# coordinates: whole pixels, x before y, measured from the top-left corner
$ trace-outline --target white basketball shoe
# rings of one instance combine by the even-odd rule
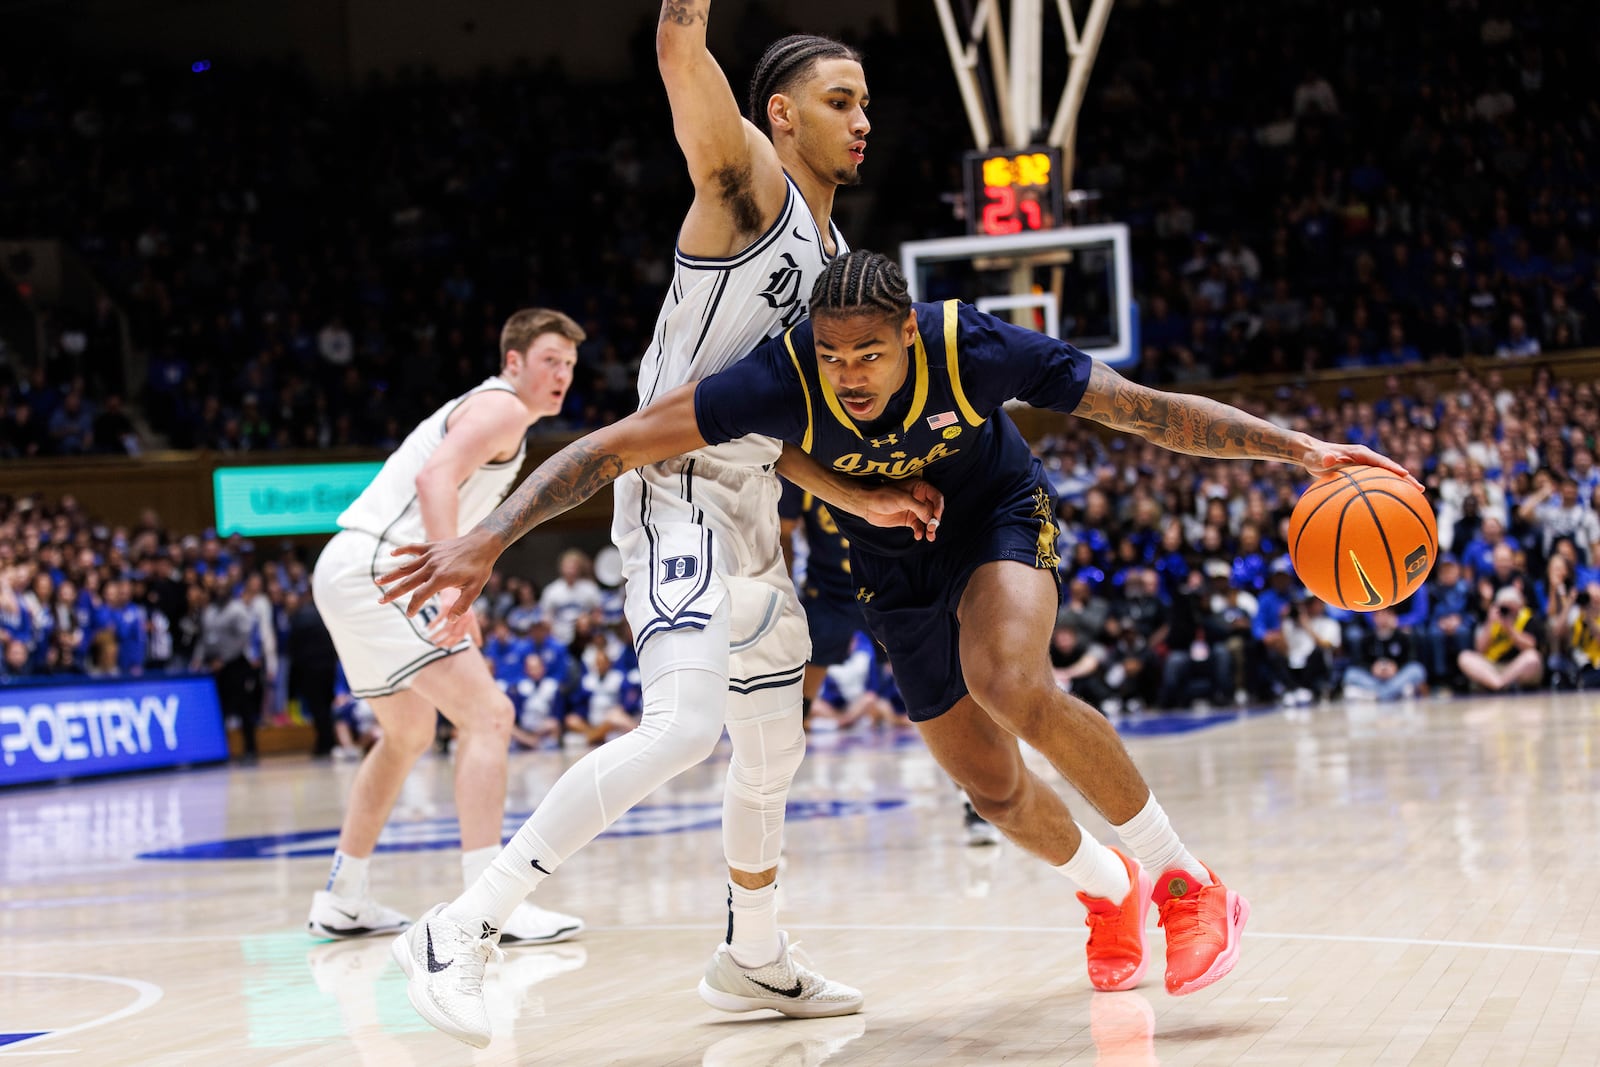
[[[401,913],[378,903],[370,897],[350,898],[338,896],[328,891],[316,891],[314,895],[307,923],[308,930],[313,936],[338,940],[390,934],[403,930],[411,924],[411,920]]]
[[[485,967],[491,959],[501,960],[505,957],[497,946],[499,931],[485,919],[474,923],[461,923],[443,916],[444,903],[429,910],[417,923],[393,941],[391,953],[408,978],[408,997],[413,1007],[431,1026],[456,1039],[479,1049],[489,1046],[492,1032],[483,989]]]
[[[584,930],[585,924],[581,918],[540,908],[529,901],[520,903],[503,925],[500,934],[500,944],[504,946],[550,944],[568,940],[576,936]]]
[[[859,990],[827,979],[801,965],[793,955],[799,944],[790,945],[787,933],[780,932],[781,951],[776,961],[757,968],[743,968],[733,958],[726,943],[720,944],[709,963],[698,989],[701,998],[712,1007],[729,1012],[742,1012],[770,1009],[790,1017],[812,1018],[848,1015],[861,1011],[864,998]]]

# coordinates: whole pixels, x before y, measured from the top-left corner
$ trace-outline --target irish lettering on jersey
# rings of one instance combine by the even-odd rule
[[[912,305],[918,326],[905,381],[877,420],[862,425],[850,417],[819,370],[809,320],[757,348],[747,359],[701,382],[694,401],[701,434],[712,444],[758,433],[797,444],[823,464],[848,475],[881,482],[916,476],[928,480],[946,495],[945,521],[935,546],[947,545],[980,527],[996,502],[1017,493],[1030,494],[1043,480],[1043,471],[1002,406],[1011,397],[1070,414],[1077,406],[1089,381],[1090,357],[1064,341],[1014,326],[954,300]],[[838,523],[854,544],[873,553],[897,555],[934,547],[914,540],[909,530],[876,528],[851,515],[837,514]]]

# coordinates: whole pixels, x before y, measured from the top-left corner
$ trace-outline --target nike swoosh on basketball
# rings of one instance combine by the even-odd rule
[[[1374,607],[1382,603],[1382,598],[1365,572],[1353,550],[1350,550],[1350,557],[1367,597],[1366,602],[1354,606],[1361,607]]]
[[[794,986],[788,989],[779,988],[751,978],[752,983],[779,995],[790,998],[795,998],[801,995],[803,990],[800,981],[796,979]]]
[[[454,961],[439,963],[435,956],[431,938],[431,928],[426,931],[427,945],[427,968],[432,973],[438,973],[452,966]]]

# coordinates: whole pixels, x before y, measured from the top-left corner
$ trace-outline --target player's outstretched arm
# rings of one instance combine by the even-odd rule
[[[873,485],[826,470],[799,447],[786,442],[776,470],[780,475],[838,510],[859,516],[874,525],[886,527],[910,527],[916,539],[935,540],[944,509],[944,495],[931,484],[916,478],[880,485]]]
[[[1287,430],[1268,421],[1208,397],[1164,391],[1133,383],[1097,360],[1093,367],[1088,387],[1073,414],[1143,438],[1175,452],[1207,457],[1277,460],[1299,464],[1315,475],[1346,465],[1361,464],[1381,467],[1411,482],[1420,491],[1423,487],[1401,464],[1364,446],[1326,442],[1297,431]]]
[[[693,255],[718,256],[734,253],[768,227],[782,209],[787,192],[780,161],[770,141],[744,118],[728,80],[706,44],[710,0],[663,0],[656,41],[658,64],[671,106],[675,134],[697,193],[678,238],[681,249]]]
[[[695,417],[693,400],[696,383],[690,383],[665,394],[660,400],[620,421],[573,442],[538,466],[493,512],[465,535],[441,542],[407,545],[395,549],[392,555],[411,558],[376,580],[384,590],[380,603],[390,603],[410,594],[406,614],[414,616],[431,597],[445,589],[459,589],[460,595],[446,613],[454,617],[469,609],[490,577],[495,562],[507,547],[536,526],[577,506],[626,471],[706,446]]]

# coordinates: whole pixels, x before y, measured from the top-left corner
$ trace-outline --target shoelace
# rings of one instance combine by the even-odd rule
[[[459,980],[461,992],[476,998],[481,997],[486,966],[489,961],[504,962],[505,953],[493,941],[486,939],[474,939],[468,949],[466,956],[462,961],[463,967]]]
[[[1182,943],[1203,933],[1203,925],[1200,915],[1201,892],[1197,891],[1191,896],[1170,899],[1158,908],[1158,925],[1164,928],[1170,942],[1176,940]]]
[[[1112,940],[1120,947],[1127,949],[1132,954],[1137,954],[1139,947],[1137,938],[1121,924],[1121,910],[1102,912],[1087,908],[1085,921],[1090,930],[1091,939],[1109,927],[1113,934]]]

